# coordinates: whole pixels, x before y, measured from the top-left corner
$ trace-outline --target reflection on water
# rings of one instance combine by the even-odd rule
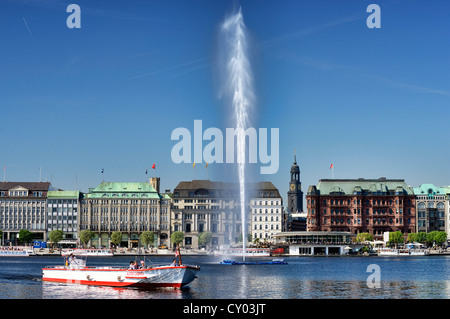
[[[42,298],[45,299],[191,299],[188,287],[180,289],[166,288],[151,289],[133,288],[120,288],[108,287],[92,286],[72,284],[55,283],[51,282],[42,282]]]
[[[198,285],[203,289],[195,292],[195,288],[186,287],[182,289],[163,288],[157,289],[100,287],[46,282],[42,282],[42,299],[198,299],[212,298],[249,299],[332,299],[336,298],[355,299],[367,298],[372,299],[388,298],[393,299],[423,299],[450,298],[449,292],[450,282],[413,282],[405,281],[383,282],[381,288],[375,289],[368,288],[365,281],[341,281],[299,280],[287,282],[280,282],[276,276],[267,277],[262,280],[249,276],[247,271],[239,270],[242,275],[234,282],[237,286],[225,281],[211,281],[207,284]],[[25,294],[16,294],[7,287],[2,287],[2,290],[9,291],[9,297],[2,295],[6,298],[30,298]]]

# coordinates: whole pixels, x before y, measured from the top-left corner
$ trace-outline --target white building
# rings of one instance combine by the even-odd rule
[[[251,199],[251,231],[253,242],[256,238],[260,242],[269,241],[273,241],[273,236],[282,231],[283,213],[282,197],[257,197]]]

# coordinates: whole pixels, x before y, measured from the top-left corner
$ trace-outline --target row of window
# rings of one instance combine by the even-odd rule
[[[394,214],[394,211],[391,209],[387,210],[389,209],[374,208],[373,210],[372,208],[372,214],[375,215]],[[351,209],[330,209],[330,214],[332,215],[337,214],[335,215],[344,214],[350,215],[352,214]],[[397,209],[396,207],[395,214],[403,214],[403,209],[401,208]],[[353,209],[353,214],[361,214],[361,210],[359,208],[357,209]],[[308,209],[308,214],[314,215],[316,211],[314,210],[316,209]],[[406,214],[411,215],[412,211],[409,207]],[[366,209],[365,213],[366,215],[370,215],[370,209]],[[328,211],[326,208],[323,210],[323,214],[326,215]]]
[[[39,223],[10,223],[4,222],[6,223],[1,222],[3,223],[0,223],[0,228],[5,230],[6,229],[20,229],[39,230],[43,230],[45,229],[45,225],[43,222]]]
[[[270,224],[270,230],[279,230],[279,224]],[[255,223],[254,228],[254,230],[259,230],[257,229],[261,230],[263,229],[263,225],[262,224],[256,225]],[[264,227],[265,230],[269,230],[269,224],[265,224]]]
[[[259,221],[263,221],[263,217],[261,216],[260,215],[258,219],[258,216],[254,216],[254,221],[257,222],[259,218]],[[278,222],[279,220],[279,216],[275,216],[275,220],[274,220],[274,216],[271,216],[270,217],[270,221],[275,221]],[[268,218],[269,216],[265,216],[264,221],[269,221]]]
[[[422,202],[418,203],[418,209],[425,209],[427,207],[432,209],[436,207],[438,209],[444,210],[445,208],[445,204],[441,202],[437,203],[437,205],[433,202],[430,201],[429,203],[428,201],[426,206],[425,203]]]
[[[331,225],[337,225],[341,224],[352,225],[360,225],[365,222],[363,221],[365,220],[347,218],[348,219],[342,218],[331,218],[330,221]],[[366,223],[368,225],[370,225],[372,221],[372,225],[391,224],[391,226],[394,222],[393,218],[373,218],[373,220],[369,219],[365,219]],[[395,223],[398,224],[403,224],[403,218],[396,218]],[[308,219],[308,224],[315,224],[315,219]],[[328,224],[328,218],[324,218],[324,225]],[[408,217],[407,222],[409,224],[411,223],[411,219],[409,218]]]
[[[350,205],[352,200],[348,199],[345,200],[341,199],[328,199],[330,200],[325,199],[324,198],[323,203],[324,206],[329,205],[341,206],[342,205]],[[381,206],[384,205],[393,205],[394,201],[391,199],[387,200],[383,199],[371,199],[373,200],[366,199],[365,204],[366,205],[371,205],[369,204]],[[395,199],[395,204],[400,205],[404,204],[402,199]],[[353,204],[355,205],[359,205],[361,204],[361,200],[359,199],[357,200],[353,200]],[[308,199],[308,204],[310,204],[314,205],[315,203],[315,199]],[[408,205],[411,205],[411,199],[408,199]]]
[[[437,220],[436,223],[432,223],[431,221],[421,220],[418,221],[418,226],[419,228],[424,227],[445,227],[445,221],[443,220]]]
[[[88,203],[95,204],[101,204],[105,205],[114,204],[137,204],[147,204],[158,205],[160,201],[156,199],[152,200],[145,200],[139,199],[141,200],[133,199],[131,200],[125,199],[118,200],[120,199],[106,200],[95,199],[90,201],[86,200],[82,200],[81,202],[83,205],[87,205]],[[169,204],[169,200],[161,200],[161,205],[165,205]]]
[[[9,195],[11,197],[24,197],[29,195],[29,192],[24,190],[20,190],[22,191],[0,191],[0,197],[4,197]],[[43,192],[41,191],[35,191],[32,193],[33,197],[42,197]]]
[[[273,233],[269,235],[268,233],[262,233],[260,232],[259,234],[255,232],[253,235],[253,238],[258,238],[260,239],[267,238],[267,239],[273,236]]]
[[[277,208],[275,209],[270,209],[270,214],[275,214],[273,213],[277,214],[282,210]],[[254,214],[257,214],[259,211],[259,214],[263,214],[263,209],[256,209],[255,207],[254,212]],[[269,212],[267,208],[264,211],[265,214],[268,214]]]
[[[272,202],[271,200],[269,205],[269,201],[254,200],[253,203],[253,205],[257,206],[257,205],[261,206],[263,205],[268,206],[268,205],[272,206],[276,205],[275,206],[281,205],[281,202],[277,200],[273,201]]]

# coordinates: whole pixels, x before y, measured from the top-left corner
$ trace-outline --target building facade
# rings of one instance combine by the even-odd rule
[[[256,190],[254,196],[250,201],[251,220],[250,231],[253,241],[261,242],[265,242],[267,241],[272,242],[275,234],[282,232],[284,228],[284,216],[282,199],[277,188],[270,182],[263,182],[255,184]]]
[[[448,202],[446,199],[446,194],[449,193],[449,189],[444,187],[437,187],[432,184],[423,184],[418,187],[413,189],[416,197],[416,209],[417,213],[416,228],[416,232],[447,231],[448,229],[446,212],[448,211]]]
[[[75,246],[77,245],[78,233],[78,221],[80,204],[83,194],[78,191],[49,191],[47,194],[47,234],[53,230],[62,230],[64,234],[64,237],[60,244]]]
[[[416,231],[416,210],[414,190],[401,179],[388,179],[384,178],[374,179],[324,179],[320,180],[317,186],[313,185],[309,187],[306,197],[307,205],[307,231],[341,231],[353,233],[367,232],[372,234],[377,239],[381,239],[384,232],[393,231],[401,231],[405,236]]]
[[[91,245],[95,247],[110,247],[111,243],[110,239],[112,232],[117,231],[122,232],[122,241],[120,247],[139,247],[139,235],[144,231],[152,231],[156,236],[152,245],[169,244],[170,232],[170,194],[163,194],[159,193],[159,189],[155,189],[153,186],[159,188],[159,178],[151,178],[150,183],[141,183],[103,182],[95,188],[89,190],[82,200],[81,210],[79,222],[79,231],[89,229],[95,233],[95,237],[91,241]]]
[[[52,188],[50,182],[0,182],[0,228],[3,234],[3,245],[18,245],[18,234],[21,229],[27,230],[33,233],[34,239],[39,240],[45,240],[46,236],[46,200],[48,191]]]
[[[181,231],[185,232],[184,246],[196,248],[200,246],[199,238],[203,232],[210,232],[212,236],[211,245],[216,248],[242,241],[242,229],[241,212],[239,200],[239,187],[233,183],[214,182],[207,180],[181,181],[174,189],[172,201],[172,231]],[[282,199],[276,187],[271,182],[263,182],[245,186],[250,190],[249,201],[246,207],[246,225],[247,233],[261,241],[270,240],[272,235],[282,230],[283,214]]]

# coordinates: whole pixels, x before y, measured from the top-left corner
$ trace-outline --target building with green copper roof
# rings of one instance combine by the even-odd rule
[[[432,184],[423,184],[418,187],[413,188],[416,198],[417,224],[417,232],[445,231],[449,234],[446,215],[448,211],[448,203],[447,196],[450,192],[449,187],[438,187]]]
[[[89,189],[89,193],[87,194],[87,198],[145,198],[160,199],[163,197],[153,186],[148,183],[126,182],[102,182],[101,184],[94,188]]]
[[[154,247],[164,243],[169,247],[170,227],[170,203],[171,193],[159,193],[159,178],[150,178],[150,183],[126,182],[103,182],[94,188],[90,188],[82,201],[82,206],[80,220],[80,231],[88,229],[94,232],[95,236],[90,244],[95,247],[111,247],[112,244],[110,240],[112,232],[118,231],[122,233],[122,240],[119,247],[139,247],[139,235],[144,231],[150,231],[154,233]]]

